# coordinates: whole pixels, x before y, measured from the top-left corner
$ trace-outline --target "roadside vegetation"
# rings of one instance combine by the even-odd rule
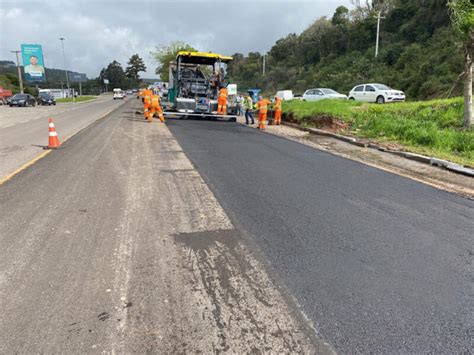
[[[287,120],[306,126],[325,128],[329,127],[343,134],[399,145],[405,150],[450,160],[467,166],[474,167],[474,129],[463,128],[463,111],[464,107],[462,98],[452,98],[418,102],[410,102],[381,105],[350,101],[328,100],[313,102],[307,102],[296,100],[283,102],[283,110]]]
[[[301,94],[307,89],[319,87],[329,87],[346,95],[354,85],[369,82],[379,82],[405,92],[408,100],[414,100],[456,97],[462,95],[463,52],[462,39],[452,26],[446,1],[395,0],[359,1],[353,0],[354,5],[350,10],[343,6],[338,7],[331,18],[322,17],[318,19],[300,34],[293,33],[276,41],[266,56],[266,72],[263,76],[263,54],[258,52],[252,52],[247,54],[235,53],[228,69],[230,81],[236,83],[241,91],[256,87],[262,89],[267,95],[274,95],[277,90],[291,89],[295,93]],[[382,11],[379,56],[375,58],[375,43],[377,28],[377,11]]]
[[[80,96],[75,98],[75,102],[82,102],[92,100],[98,98],[95,96]],[[57,99],[56,102],[74,102],[73,99],[74,98],[59,98],[61,99]]]

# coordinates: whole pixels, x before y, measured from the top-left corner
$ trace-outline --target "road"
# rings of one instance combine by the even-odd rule
[[[24,108],[0,106],[0,180],[43,152],[43,146],[48,145],[48,117],[53,118],[60,139],[70,136],[108,112],[118,107],[123,101],[113,101],[110,95],[105,95],[94,101],[79,103],[59,103],[55,106],[40,106]]]
[[[377,353],[459,353],[473,350],[474,301],[473,288],[474,202],[380,170],[236,124],[192,121],[169,121],[169,127],[188,156],[201,173],[236,226],[250,235],[269,262],[275,274],[295,298],[306,315],[312,320],[322,337],[342,353],[364,352]]]
[[[68,140],[60,150],[54,151],[0,187],[0,343],[0,353],[207,353],[229,351],[247,353],[262,350],[282,353],[309,352],[331,353],[330,347],[318,337],[301,315],[289,296],[276,285],[256,253],[251,250],[242,231],[237,230],[165,125],[157,122],[148,125],[135,111],[138,101],[133,100]]]
[[[457,353],[472,351],[473,300],[472,259],[474,202],[377,169],[233,123],[168,120],[167,124],[147,124],[136,112],[138,101],[132,100],[67,141],[64,145],[0,187],[0,353],[152,352],[163,353],[223,352],[328,353],[332,352],[415,353],[422,352]]]

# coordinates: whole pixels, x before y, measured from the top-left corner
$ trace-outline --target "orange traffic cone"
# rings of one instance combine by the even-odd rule
[[[56,131],[55,128],[52,118],[50,118],[48,119],[49,125],[49,138],[48,149],[55,149],[59,147],[60,145],[59,139]]]

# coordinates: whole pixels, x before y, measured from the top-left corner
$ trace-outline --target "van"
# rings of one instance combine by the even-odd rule
[[[294,98],[292,90],[282,90],[277,92],[275,96],[280,97],[282,101],[291,100]]]
[[[114,92],[113,97],[114,100],[119,99],[123,100],[125,96],[123,91],[119,88],[114,88],[113,91]]]

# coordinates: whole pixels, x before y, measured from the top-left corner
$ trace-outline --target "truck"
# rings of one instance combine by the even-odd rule
[[[225,119],[231,121],[236,121],[237,108],[234,100],[228,100],[227,110],[227,114],[223,115],[217,115],[217,100],[220,87],[227,86],[225,79],[225,65],[234,59],[231,57],[214,53],[187,51],[182,51],[177,54],[176,60],[170,63],[167,101],[163,101],[164,112],[166,117],[191,118]]]
[[[0,87],[0,104],[5,105],[9,104],[8,103],[8,99],[13,96],[13,94],[11,90],[7,90],[2,87]]]

